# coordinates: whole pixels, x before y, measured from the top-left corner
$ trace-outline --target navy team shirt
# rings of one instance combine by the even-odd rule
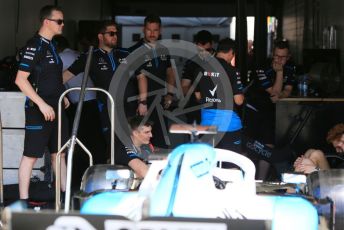
[[[29,40],[23,50],[18,68],[18,70],[30,73],[30,75],[28,79],[40,97],[47,103],[52,106],[56,106],[58,102],[59,96],[63,93],[65,89],[63,84],[62,75],[62,61],[56,51],[55,47],[51,41],[37,34]]]

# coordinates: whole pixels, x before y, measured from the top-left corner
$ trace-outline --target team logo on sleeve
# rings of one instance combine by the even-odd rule
[[[23,57],[24,59],[33,60],[35,55],[36,48],[31,47],[27,47],[23,55]]]

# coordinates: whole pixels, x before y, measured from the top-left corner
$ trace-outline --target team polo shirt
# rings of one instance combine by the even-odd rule
[[[257,107],[258,110],[272,107],[273,105],[270,98],[270,94],[265,90],[273,86],[276,78],[276,73],[270,65],[264,69],[260,69],[256,70],[256,78],[250,93],[251,97],[250,103]],[[286,64],[283,69],[283,83],[282,90],[288,85],[294,86],[296,82],[295,75],[295,66],[290,64]]]
[[[51,41],[37,34],[29,40],[24,48],[23,48],[20,62],[18,68],[19,70],[30,73],[29,78],[28,78],[30,82],[33,86],[39,96],[46,102],[51,105],[57,105],[59,97],[63,92],[65,88],[64,87],[62,77],[62,62],[59,56],[56,51],[55,47]]]
[[[219,91],[224,89],[222,89],[222,79],[229,78],[232,89],[233,95],[242,94],[243,87],[240,76],[239,72],[232,66],[227,63],[224,59],[216,58],[217,60],[222,66],[225,72],[217,71],[213,69],[206,69],[203,73],[203,75],[199,84],[199,91],[201,94],[201,104],[209,103],[213,103],[210,107],[204,108],[201,111],[202,120],[201,123],[203,125],[213,125],[217,126],[219,132],[230,132],[238,130],[242,128],[241,120],[237,113],[237,106],[233,102],[233,108],[231,108],[224,102],[229,99],[224,97],[225,96],[223,92]]]
[[[148,159],[150,154],[152,154],[154,148],[150,145],[143,145],[139,148],[135,147],[133,143],[131,142],[125,144],[117,138],[116,139],[116,144],[115,149],[116,147],[115,156],[115,160],[116,164],[118,164],[128,166],[129,162],[134,159],[139,159],[147,163],[148,163]]]
[[[186,61],[182,71],[182,79],[185,79],[190,81],[190,87],[194,84],[196,88],[195,87],[194,91],[199,91],[197,87],[205,68],[206,69],[208,68],[210,59],[212,59],[215,57],[211,54],[206,54],[202,56],[198,55],[196,55],[192,58]],[[190,99],[189,97],[188,105],[192,106],[194,105],[198,105],[198,102],[194,94],[194,92],[191,92]]]
[[[153,47],[147,43],[142,40],[128,50],[132,51],[132,55],[144,53],[145,54],[139,57],[139,63],[144,63],[135,71],[135,75],[137,76],[142,73],[146,75],[148,74],[147,78],[148,82],[148,92],[158,91],[166,88],[166,80],[167,76],[166,72],[167,68],[171,67],[170,56],[167,48],[157,43],[155,47]]]
[[[186,61],[182,73],[182,79],[187,79],[191,81],[191,84],[196,80],[199,74],[200,73],[201,73],[207,68],[208,62],[211,58],[213,58],[215,57],[211,54],[205,54],[205,56],[196,55],[191,59]]]
[[[127,64],[127,60],[126,57],[128,56],[129,52],[123,49],[113,49],[109,52],[106,51],[100,48],[93,50],[93,54],[91,62],[89,71],[90,77],[94,83],[95,87],[101,88],[108,91],[113,76],[116,70],[120,64]],[[87,53],[83,53],[79,57],[68,69],[72,74],[76,75],[84,71],[87,59]],[[107,100],[106,94],[100,93],[97,97],[105,103]]]
[[[276,73],[271,67],[265,70],[257,70],[257,74],[260,84],[265,90],[273,86],[274,81],[275,82],[276,77]],[[294,85],[295,83],[295,67],[290,65],[285,65],[283,69],[283,87],[287,85]]]

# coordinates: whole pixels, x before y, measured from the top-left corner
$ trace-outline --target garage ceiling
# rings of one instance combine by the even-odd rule
[[[138,0],[127,0],[123,1],[113,0],[105,0],[109,3],[115,15],[138,15],[143,16],[151,13],[155,13],[161,16],[172,16],[176,17],[180,16],[189,17],[191,16],[196,17],[230,17],[236,15],[236,7],[237,1],[243,2],[243,0],[172,0],[144,0],[146,1]],[[247,4],[246,12],[248,16],[253,16],[254,14],[256,4],[264,4],[267,14],[273,15],[277,8],[280,7],[283,0],[246,0]]]

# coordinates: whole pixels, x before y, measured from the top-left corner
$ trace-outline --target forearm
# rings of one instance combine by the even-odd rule
[[[35,104],[40,105],[46,102],[39,96],[28,80],[27,77],[19,73],[16,78],[15,83],[21,91],[22,92],[28,97],[31,98],[29,99],[35,103]]]
[[[142,74],[141,74],[137,77],[138,81],[138,85],[139,97],[139,101],[145,101],[147,98],[148,84],[146,76]]]
[[[271,90],[271,95],[280,95],[282,91],[283,83],[283,73],[282,71],[278,71],[277,73],[276,71],[276,78]]]
[[[329,163],[328,162],[324,154],[321,150],[313,150],[309,155],[309,159],[313,162],[314,162],[316,166],[320,168],[322,170],[330,169]]]
[[[292,87],[285,87],[285,89],[280,93],[279,98],[285,98],[289,97],[292,91]]]
[[[197,101],[199,102],[201,99],[201,93],[199,92],[195,92],[195,96]]]
[[[188,92],[190,87],[191,81],[188,79],[182,79],[181,82],[181,86],[183,91],[183,95],[186,95]]]
[[[128,165],[135,173],[138,178],[144,178],[148,171],[148,167],[144,162],[139,159],[132,159],[128,164]]]
[[[71,78],[75,76],[74,74],[67,70],[66,69],[63,73],[63,83],[65,83],[71,79]]]
[[[167,92],[170,93],[174,93],[174,91],[176,84],[175,79],[175,75],[173,70],[170,66],[167,70]]]

